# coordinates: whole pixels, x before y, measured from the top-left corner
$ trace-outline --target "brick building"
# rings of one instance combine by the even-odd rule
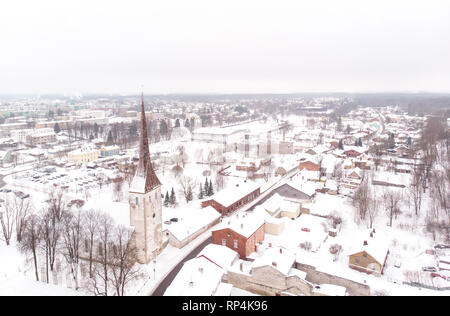
[[[344,154],[348,157],[357,157],[361,155],[361,153],[353,149],[348,150],[344,151]]]
[[[299,169],[300,171],[304,169],[308,170],[309,171],[319,171],[319,167],[318,164],[314,163],[310,161],[304,161],[299,164]]]
[[[223,220],[223,221],[216,229],[212,231],[212,235],[213,243],[216,244],[225,246],[239,253],[239,258],[244,259],[257,250],[257,245],[264,240],[265,232],[265,224],[264,219],[255,213],[248,213],[246,214],[237,214],[229,218]]]
[[[223,190],[213,195],[211,199],[201,202],[201,207],[203,208],[208,206],[212,206],[214,208],[223,215],[229,214],[233,212],[244,205],[249,203],[253,200],[260,195],[260,186],[252,182],[245,182],[235,184],[234,186],[230,186]]]

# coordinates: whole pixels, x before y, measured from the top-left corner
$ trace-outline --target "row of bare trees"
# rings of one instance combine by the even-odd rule
[[[33,205],[31,199],[23,199],[15,195],[13,199],[7,197],[0,207],[0,219],[1,229],[0,240],[6,241],[6,245],[10,245],[14,233],[15,231],[16,239],[19,243],[22,239],[22,236],[25,225],[25,221],[28,216],[33,210]]]
[[[372,228],[375,219],[380,215],[380,211],[384,210],[389,219],[389,223],[388,225],[392,227],[394,221],[400,213],[400,205],[403,200],[403,195],[398,188],[390,188],[386,187],[382,190],[378,190],[371,183],[370,175],[364,173],[362,180],[360,185],[353,195],[353,204],[356,210],[355,219],[356,223],[367,222],[369,228]]]
[[[37,281],[50,282],[49,275],[53,273],[61,272],[57,266],[57,262],[66,262],[65,269],[70,275],[76,290],[82,288],[95,295],[114,295],[121,296],[125,294],[127,284],[142,276],[136,261],[136,250],[132,237],[133,232],[130,228],[116,225],[113,220],[108,214],[95,210],[82,211],[84,200],[68,200],[64,193],[52,191],[48,196],[45,207],[35,213],[32,207],[32,203],[30,199],[23,200],[19,198],[5,201],[1,212],[2,232],[3,238],[9,246],[13,235],[15,231],[19,249],[24,253],[31,256]],[[39,275],[39,269],[46,271]],[[87,276],[80,278],[80,273]]]

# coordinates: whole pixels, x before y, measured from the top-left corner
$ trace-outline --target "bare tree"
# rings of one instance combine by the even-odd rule
[[[220,171],[216,173],[215,182],[217,190],[218,191],[223,190],[226,184],[226,180],[224,175],[223,175]]]
[[[409,187],[407,187],[408,196],[413,203],[415,212],[415,215],[418,216],[420,211],[422,198],[422,189],[421,187],[422,175],[418,168],[416,167],[415,166],[412,172],[412,180]]]
[[[49,267],[52,272],[54,269],[54,265],[56,258],[59,253],[59,249],[58,247],[62,232],[61,222],[62,218],[57,219],[55,214],[50,209],[44,212],[41,217],[42,237],[42,251],[44,252],[46,260],[46,282],[49,283],[48,274]],[[64,215],[68,212],[64,212]]]
[[[121,201],[122,197],[123,181],[125,180],[122,178],[118,178],[114,183],[113,189],[114,197],[116,202]]]
[[[15,212],[16,230],[16,238],[19,243],[20,243],[22,239],[22,235],[24,228],[26,219],[33,210],[33,203],[31,199],[32,198],[22,199],[16,196],[13,201],[14,205]]]
[[[119,226],[114,231],[114,241],[113,252],[110,264],[111,272],[111,284],[115,287],[117,296],[124,296],[126,286],[132,281],[140,277],[141,273],[138,265],[134,264],[137,260],[137,250],[133,244],[132,239],[133,231],[128,228],[123,226]]]
[[[86,249],[89,254],[89,272],[90,278],[93,278],[93,257],[94,243],[97,235],[99,231],[100,219],[101,217],[99,211],[91,209],[84,213],[83,219],[84,233],[85,235]]]
[[[42,233],[39,216],[35,215],[30,215],[26,220],[23,232],[22,240],[20,244],[20,250],[25,253],[32,253],[34,263],[36,280],[39,281],[38,266],[38,248],[41,241]]]
[[[339,257],[339,256],[343,249],[341,245],[337,244],[334,244],[330,246],[329,251],[333,256],[333,261],[337,261]]]
[[[380,207],[376,194],[377,193],[373,190],[369,190],[372,191],[369,193],[367,206],[368,204],[367,213],[369,221],[369,228],[372,228],[376,217],[378,216]]]
[[[70,268],[71,273],[74,280],[75,285],[75,289],[78,290],[79,286],[79,278],[78,274],[80,261],[80,244],[82,239],[83,233],[83,228],[82,215],[81,210],[78,209],[74,212],[67,212],[63,219],[63,234],[64,249],[63,253],[66,260]]]
[[[366,220],[367,211],[369,207],[370,198],[370,191],[368,178],[366,174],[363,174],[362,180],[360,185],[353,195],[353,204],[356,208],[357,214],[356,218],[357,222]]]
[[[50,191],[48,195],[48,200],[47,198],[46,202],[48,205],[49,212],[53,213],[51,215],[55,220],[60,221],[62,217],[64,212],[68,210],[67,204],[67,200],[64,191],[60,190],[58,191]]]
[[[432,199],[436,201],[436,211],[437,221],[441,217],[439,216],[441,212],[448,217],[446,218],[450,223],[450,181],[448,181],[443,171],[436,170],[432,172],[431,184],[431,188],[430,193]]]
[[[334,164],[333,175],[336,180],[336,190],[337,194],[339,194],[341,189],[343,173],[342,162],[341,162]]]
[[[192,177],[188,176],[182,176],[179,178],[179,182],[181,186],[182,190],[183,193],[187,203],[191,201],[193,198],[193,189],[196,185],[196,183],[194,179]]]
[[[181,163],[183,168],[184,168],[186,163],[188,159],[188,156],[183,145],[179,145],[177,148],[178,154],[176,160],[177,166],[180,162]]]
[[[402,199],[402,195],[399,191],[395,191],[392,189],[387,189],[383,192],[382,196],[387,215],[389,216],[389,226],[393,227],[392,226],[393,219],[399,211],[399,203],[400,203]]]
[[[15,218],[16,214],[13,207],[10,204],[8,200],[6,200],[3,206],[0,210],[0,222],[2,230],[2,234],[3,238],[2,239],[7,243],[5,244],[9,246],[13,232],[15,222]]]
[[[99,246],[97,260],[96,264],[94,266],[94,273],[96,275],[92,279],[94,288],[94,292],[98,295],[108,296],[108,285],[110,281],[110,275],[109,266],[111,259],[111,245],[113,241],[113,228],[114,230],[113,220],[108,214],[102,213],[99,219],[99,235],[98,233]],[[97,282],[97,277],[99,279]]]

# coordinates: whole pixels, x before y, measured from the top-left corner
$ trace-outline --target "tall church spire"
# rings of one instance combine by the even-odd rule
[[[140,147],[139,162],[135,176],[134,183],[140,187],[131,186],[137,189],[146,193],[161,185],[161,183],[156,175],[151,162],[149,148],[147,126],[144,107],[144,96],[142,90],[141,103],[141,113],[140,136]]]

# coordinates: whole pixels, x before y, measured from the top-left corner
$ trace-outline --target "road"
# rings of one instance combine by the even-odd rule
[[[151,294],[153,296],[163,296],[163,295],[167,288],[172,282],[182,267],[185,262],[194,258],[198,255],[203,248],[212,242],[212,237],[210,237],[194,249],[179,262],[169,273],[161,282],[157,287]],[[268,198],[269,194],[276,185],[290,177],[294,176],[298,170],[294,169],[287,174],[265,191],[263,193],[255,204],[247,205],[237,211],[241,211],[247,207],[246,211],[252,210],[255,206],[260,204],[264,202]]]
[[[203,248],[212,242],[212,237],[209,237],[209,238],[198,246],[193,250],[181,261],[180,261],[164,279],[153,292],[151,295],[154,296],[163,296],[163,295],[167,288],[172,282],[182,267],[185,262],[194,258],[198,255]]]

